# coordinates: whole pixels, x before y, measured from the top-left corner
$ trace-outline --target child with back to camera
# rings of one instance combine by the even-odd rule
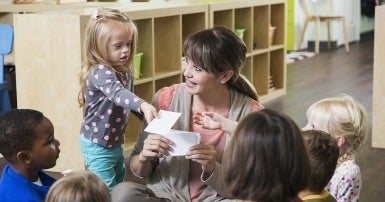
[[[135,25],[126,15],[119,11],[113,9],[99,8],[92,14],[85,31],[85,37],[83,46],[84,54],[84,66],[80,75],[81,90],[79,94],[79,104],[84,107],[84,118],[81,125],[80,134],[80,147],[87,169],[93,172],[103,179],[111,190],[118,183],[124,181],[125,169],[123,151],[124,133],[126,129],[128,118],[131,111],[138,116],[144,115],[145,121],[150,122],[153,118],[158,116],[155,108],[133,93],[133,59],[136,49],[137,33],[137,29]]]
[[[44,116],[41,112],[29,109],[15,109],[8,112],[0,113],[0,152],[9,163],[4,167],[0,183],[0,201],[5,202],[43,202],[50,187],[56,180],[48,175],[42,170],[54,167],[59,156],[60,151],[59,147],[60,143],[55,139],[53,126],[49,119]]]
[[[96,175],[89,171],[85,170],[81,170],[77,171],[74,171],[57,180],[50,188],[46,198],[46,202],[110,202],[110,195],[109,190],[106,184]]]
[[[323,131],[319,130],[309,130],[301,132],[305,142],[309,156],[311,171],[310,179],[309,179],[307,187],[299,193],[299,197],[306,202],[336,202],[336,199],[332,196],[326,191],[324,189],[332,177],[334,173],[337,163],[339,155],[339,149],[335,138],[334,138],[329,134]]]
[[[294,121],[289,117],[269,109],[264,109],[259,111],[250,113],[239,122],[236,128],[225,155],[222,171],[225,177],[226,186],[236,199],[251,201],[266,202],[298,202],[303,200],[298,198],[298,192],[305,188],[310,174],[310,167],[305,145],[300,130]]]
[[[308,109],[306,114],[308,121],[307,125],[302,129],[305,130],[315,129],[324,131],[336,138],[340,152],[337,167],[331,180],[326,187],[326,190],[340,202],[347,201],[358,201],[362,185],[360,169],[355,161],[354,154],[361,145],[362,145],[368,134],[368,128],[365,108],[355,99],[348,95],[341,95],[341,96],[323,99],[311,105]]]

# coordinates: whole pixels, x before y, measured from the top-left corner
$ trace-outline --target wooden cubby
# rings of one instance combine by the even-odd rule
[[[18,108],[32,108],[42,111],[53,123],[55,127],[55,135],[61,142],[61,153],[54,171],[62,171],[68,169],[78,169],[83,167],[83,161],[79,149],[79,129],[82,118],[82,109],[78,107],[77,98],[79,87],[78,80],[82,59],[82,47],[85,26],[94,7],[106,7],[119,9],[127,14],[137,24],[139,36],[137,52],[143,52],[140,77],[134,81],[135,87],[135,93],[149,102],[156,91],[166,86],[184,81],[181,70],[182,44],[185,37],[200,30],[217,25],[222,25],[232,29],[245,28],[244,39],[247,49],[247,60],[242,72],[257,89],[262,103],[268,101],[285,94],[286,84],[285,41],[285,0],[249,0],[217,1],[213,2],[198,0],[184,0],[159,3],[93,3],[74,8],[62,10],[55,6],[58,10],[14,15],[13,22],[15,29],[15,56]],[[125,136],[126,155],[134,143],[142,124],[135,116],[131,114]],[[268,43],[270,23],[277,27],[272,46]],[[271,73],[275,79],[276,87],[275,91],[269,91],[269,77]]]
[[[246,29],[243,39],[247,48],[247,61],[242,72],[251,82],[257,90],[262,103],[267,102],[278,97],[286,94],[286,69],[285,56],[286,58],[285,39],[286,1],[282,0],[263,1],[259,0],[248,0],[244,1],[233,1],[213,2],[209,4],[209,27],[221,25],[233,30],[241,28]],[[276,27],[271,45],[269,43],[269,30],[270,26]],[[269,78],[271,76],[274,78],[275,90],[269,90]]]

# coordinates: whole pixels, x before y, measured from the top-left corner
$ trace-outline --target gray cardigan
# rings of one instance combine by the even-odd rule
[[[174,201],[190,201],[190,197],[188,185],[189,169],[189,161],[184,156],[170,157],[172,156],[167,156],[153,162],[152,163],[154,168],[147,185],[159,198],[165,198]],[[178,85],[169,108],[168,111],[182,112],[182,115],[173,127],[173,129],[180,130],[189,131],[192,95],[186,93],[184,83]],[[219,201],[231,197],[224,184],[221,169],[221,164],[217,162],[216,167],[211,176],[204,181],[201,177],[202,182],[208,185],[199,197],[198,201],[206,202]],[[239,121],[243,117],[252,111],[252,104],[253,100],[249,97],[236,91],[232,90],[230,93],[232,106],[231,107],[228,118],[235,121]],[[143,143],[149,134],[143,131],[146,126],[145,122],[140,134],[139,134],[137,142],[130,158],[132,158],[140,153],[143,147]],[[159,108],[158,98],[161,91],[167,89],[167,87],[157,92],[153,99],[153,105],[157,108]],[[227,142],[230,140],[229,136],[227,136]]]

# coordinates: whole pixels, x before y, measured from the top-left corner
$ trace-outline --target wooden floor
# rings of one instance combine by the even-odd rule
[[[283,97],[265,104],[265,106],[284,112],[291,116],[301,128],[306,124],[306,118],[305,114],[308,107],[313,103],[318,100],[326,97],[335,96],[343,93],[351,95],[357,99],[367,108],[370,127],[372,122],[372,91],[373,69],[373,35],[369,34],[362,38],[360,42],[352,43],[350,53],[346,53],[343,47],[330,51],[323,51],[318,56],[289,64],[287,68],[287,95]],[[371,134],[357,155],[357,161],[361,168],[363,184],[361,193],[360,202],[377,202],[384,201],[385,185],[385,149],[376,149],[371,147]]]

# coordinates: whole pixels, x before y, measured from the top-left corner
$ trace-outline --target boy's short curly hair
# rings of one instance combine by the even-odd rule
[[[7,112],[0,113],[0,152],[8,161],[21,150],[29,150],[32,148],[32,144],[35,137],[35,128],[40,124],[44,117],[42,113],[38,111],[30,109],[15,109]]]

